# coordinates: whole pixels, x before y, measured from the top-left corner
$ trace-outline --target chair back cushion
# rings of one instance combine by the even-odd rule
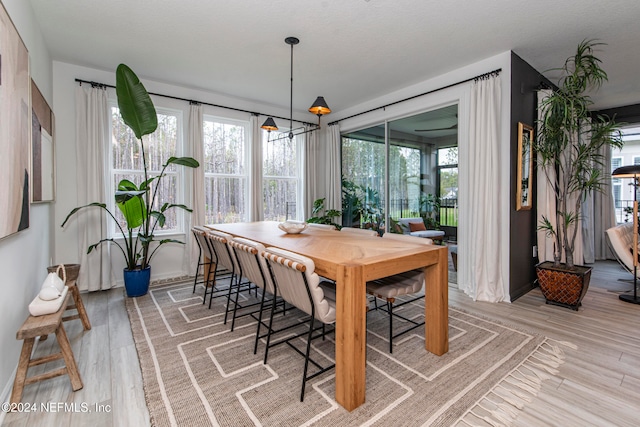
[[[325,323],[333,323],[335,319],[335,304],[325,297],[323,289],[320,285],[320,277],[314,272],[315,266],[313,260],[305,256],[275,247],[269,247],[264,251],[264,255],[270,267],[277,290],[277,294],[286,301],[308,314],[312,315],[312,305],[315,306],[315,318]],[[306,277],[309,293],[304,282],[303,276]]]
[[[382,237],[386,239],[389,239],[401,241],[409,243],[420,244],[433,244],[432,240],[428,238],[423,238],[405,234],[389,233],[384,233]]]
[[[308,226],[314,228],[324,229],[329,230],[333,230],[333,231],[337,230],[335,226],[330,224],[310,223],[308,223]]]
[[[606,230],[606,234],[609,240],[611,247],[619,261],[625,268],[633,274],[633,257],[632,253],[633,249],[633,223],[624,223]],[[640,268],[637,273],[640,278]]]
[[[230,242],[231,247],[233,248],[239,265],[241,269],[242,276],[266,291],[272,294],[275,292],[265,259],[262,255],[265,249],[264,245],[258,242],[242,238],[233,238]]]
[[[420,222],[410,222],[408,223],[410,232],[422,231],[426,231],[426,227],[423,221]]]
[[[211,247],[215,253],[216,257],[215,257],[217,264],[225,268],[230,271],[238,272],[238,266],[232,249],[229,245],[229,242],[234,238],[230,235],[219,231],[209,230],[207,234]]]
[[[358,234],[360,235],[374,237],[379,237],[379,235],[377,231],[369,229],[365,229],[349,227],[344,227],[340,230],[341,232]]]
[[[422,223],[424,226],[424,222],[422,218],[418,217],[413,217],[415,218],[402,218],[398,219],[397,223],[399,224],[403,234],[410,234],[411,231],[409,223]]]
[[[204,227],[198,226],[194,226],[192,229],[196,242],[200,248],[203,256],[211,260],[215,260],[215,256],[212,252],[212,250],[206,236],[207,236],[207,231]],[[201,260],[202,263],[205,260]]]
[[[401,273],[372,281],[367,282],[367,292],[383,298],[395,298],[401,296],[415,294],[421,291],[424,286],[424,272],[417,270],[412,270],[412,271]]]

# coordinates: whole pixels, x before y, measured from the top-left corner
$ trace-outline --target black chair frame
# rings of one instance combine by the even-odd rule
[[[213,298],[223,297],[226,296],[227,300],[225,311],[224,324],[227,324],[232,295],[236,294],[236,302],[237,300],[237,294],[250,287],[250,282],[242,282],[235,272],[235,264],[233,261],[233,256],[226,242],[224,245],[232,265],[231,266],[231,272],[226,268],[219,268],[221,267],[219,262],[220,256],[214,245],[212,243],[210,246],[211,251],[216,257],[212,289],[210,293],[209,304],[209,310],[211,307]],[[223,274],[224,278],[230,277],[229,287],[219,290],[225,292],[227,294],[219,294],[214,296],[214,291],[217,280],[223,277],[218,277],[219,272]]]
[[[389,352],[393,353],[393,339],[401,336],[417,328],[425,325],[425,321],[417,322],[393,311],[394,307],[396,309],[405,305],[424,298],[424,296],[422,295],[405,300],[395,305],[395,299],[389,299],[380,296],[374,295],[374,307],[373,311],[378,310],[386,312],[389,316]],[[395,334],[393,332],[393,317],[395,316],[413,325]],[[378,306],[377,302],[378,298],[386,300],[385,306]]]
[[[195,275],[194,281],[193,292],[194,294],[198,283],[203,283],[205,286],[205,297],[206,295],[206,290],[208,287],[209,278],[204,276],[204,269],[203,272],[203,280],[200,282],[198,282],[198,279],[200,272],[201,267],[208,266],[210,267],[212,263],[210,259],[208,263],[203,260],[203,249],[201,244],[198,238],[198,232],[194,229],[192,229],[192,232],[197,245],[199,251],[198,254],[198,260]],[[209,245],[206,238],[205,239],[205,244]]]
[[[325,339],[327,333],[334,332],[335,328],[332,328],[327,332],[325,323],[318,327],[314,327],[315,321],[315,308],[306,276],[303,271],[301,272],[311,307],[312,312],[310,316],[308,332],[304,332],[286,338],[274,343],[270,343],[271,334],[296,326],[300,326],[304,324],[291,325],[291,326],[274,331],[272,327],[274,311],[272,310],[269,322],[264,360],[263,364],[267,364],[268,352],[269,348],[285,343],[299,354],[305,357],[302,385],[301,389],[300,402],[304,401],[306,382],[336,367],[335,363],[328,366],[324,367],[309,357],[312,340],[319,338]],[[292,344],[291,341],[305,336],[307,337],[306,351],[304,352]],[[276,297],[278,286],[270,264],[271,261],[267,260],[267,264],[273,281]],[[307,375],[309,364],[310,363],[320,370],[310,375]],[[322,332],[314,336],[313,333],[321,330]]]
[[[231,330],[233,331],[235,326],[235,319],[243,317],[250,316],[258,322],[256,336],[254,346],[254,354],[256,354],[259,339],[265,337],[266,335],[260,336],[260,325],[266,326],[262,320],[263,312],[266,303],[276,300],[274,305],[271,309],[275,309],[278,305],[283,304],[282,310],[276,312],[275,314],[286,313],[286,306],[284,300],[277,300],[275,297],[267,298],[266,283],[266,279],[259,260],[260,254],[254,254],[262,279],[263,285],[261,289],[261,295],[260,302],[252,303],[248,305],[243,305],[238,302],[238,296],[240,292],[235,292],[235,296]],[[237,255],[237,250],[234,246],[233,250],[237,261],[238,259],[239,277],[243,277],[242,270],[242,265]],[[258,306],[260,307],[257,309],[237,314],[238,309],[244,311],[244,309],[250,308]],[[256,285],[255,288],[257,298],[257,291],[260,287]],[[258,317],[255,316],[258,312]]]

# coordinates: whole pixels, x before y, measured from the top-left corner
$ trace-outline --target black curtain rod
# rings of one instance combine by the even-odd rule
[[[329,126],[333,125],[345,120],[362,115],[381,109],[385,109],[385,108],[417,98],[439,91],[453,87],[467,82],[480,80],[485,79],[491,76],[495,76],[499,75],[502,70],[501,68],[495,70],[461,81],[436,89],[435,89],[397,101],[378,107],[374,108],[358,113],[352,115],[332,122],[328,123],[328,127]]]
[[[200,104],[220,108],[241,112],[251,114],[257,116],[262,116],[271,117],[287,121],[291,118],[287,118],[255,112],[237,108],[220,105],[215,104],[206,102],[199,101],[168,95],[156,93],[149,92],[149,95],[151,95],[177,100],[187,102],[190,104]],[[81,84],[84,83],[90,84],[92,87],[105,88],[115,88],[115,86],[96,82],[92,81],[88,81],[76,78],[75,81]],[[313,125],[312,123],[296,120],[292,120],[305,125]]]

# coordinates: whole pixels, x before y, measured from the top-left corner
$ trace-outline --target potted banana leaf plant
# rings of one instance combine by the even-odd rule
[[[604,150],[610,147],[620,148],[623,144],[617,123],[608,117],[591,113],[588,109],[592,104],[588,93],[598,89],[608,78],[593,50],[601,44],[589,39],[579,43],[575,54],[567,59],[563,67],[556,70],[562,73],[557,89],[540,102],[542,114],[538,124],[539,131],[533,148],[538,155],[537,167],[544,172],[548,184],[556,199],[555,222],[544,216],[538,229],[546,232],[547,236],[554,239],[554,261],[542,262],[536,266],[538,282],[547,302],[564,306],[577,310],[588,288],[591,268],[574,264],[574,252],[583,203],[587,195],[595,191],[602,191],[604,182],[611,177],[602,172],[606,161]],[[566,262],[561,263],[562,254]]]
[[[116,92],[119,110],[124,123],[131,129],[140,143],[144,172],[144,180],[139,185],[127,179],[120,180],[114,195],[116,205],[123,215],[126,225],[124,229],[105,203],[97,202],[74,208],[62,223],[63,227],[78,211],[88,208],[101,208],[112,218],[123,237],[122,243],[114,238],[105,238],[89,246],[87,254],[103,243],[111,242],[119,248],[125,258],[124,279],[126,292],[129,297],[141,296],[148,292],[150,277],[150,262],[153,256],[162,245],[169,243],[185,244],[175,239],[157,239],[155,234],[157,230],[165,224],[167,210],[180,209],[190,212],[193,210],[182,204],[164,203],[158,200],[160,182],[165,175],[166,168],[172,165],[179,165],[196,169],[200,165],[195,159],[188,157],[170,157],[164,165],[159,175],[149,177],[143,136],[153,133],[158,125],[155,107],[147,91],[134,72],[124,64],[119,64],[116,73]]]

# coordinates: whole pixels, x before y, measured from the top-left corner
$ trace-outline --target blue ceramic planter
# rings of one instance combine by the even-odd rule
[[[148,292],[150,280],[150,266],[146,267],[148,268],[132,270],[125,269],[123,270],[125,289],[128,297],[136,297],[145,295]]]

